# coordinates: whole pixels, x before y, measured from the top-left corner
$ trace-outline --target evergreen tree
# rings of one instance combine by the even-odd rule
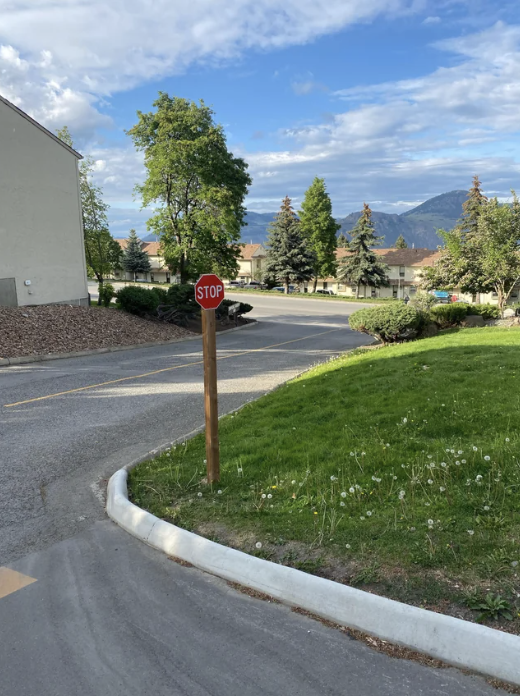
[[[476,232],[479,218],[483,207],[486,203],[488,199],[482,192],[481,185],[478,175],[473,176],[473,184],[467,195],[467,199],[463,204],[463,214],[459,227],[462,235],[469,234]]]
[[[147,253],[141,247],[141,242],[136,233],[135,229],[131,229],[127,242],[126,248],[124,252],[123,263],[124,269],[129,272],[133,273],[135,282],[136,273],[147,273],[151,271],[151,264]]]
[[[289,283],[294,282],[299,283],[310,280],[313,276],[316,258],[302,233],[300,223],[291,205],[291,200],[287,195],[283,201],[280,211],[269,228],[267,247],[268,251],[264,276],[265,280],[283,283],[286,295],[289,291]]]
[[[348,240],[346,236],[342,231],[337,238],[337,248],[344,248],[348,247]]]
[[[102,288],[105,278],[122,267],[122,251],[120,245],[114,240],[109,231],[107,212],[109,207],[103,200],[103,190],[92,181],[94,161],[89,157],[84,157],[79,166],[79,175],[82,216],[87,272],[89,276],[95,276],[99,284],[99,293],[98,304],[101,305]],[[73,147],[73,141],[69,129],[65,126],[57,132],[57,136],[70,147]]]
[[[302,232],[315,256],[313,291],[315,293],[317,284],[319,278],[325,278],[336,275],[336,249],[337,243],[336,234],[340,227],[332,216],[332,207],[330,198],[327,192],[324,179],[316,177],[306,193],[299,216]]]
[[[359,289],[361,284],[372,287],[381,287],[389,285],[387,274],[388,266],[380,260],[371,247],[379,246],[383,238],[376,236],[372,217],[372,212],[368,204],[364,203],[364,208],[362,214],[354,228],[350,233],[352,238],[348,246],[350,254],[342,260],[338,274],[338,278],[345,283],[354,283],[356,287],[356,298],[359,297]]]
[[[394,248],[399,249],[403,249],[408,248],[408,245],[404,238],[402,234],[400,234],[396,241],[394,245]]]

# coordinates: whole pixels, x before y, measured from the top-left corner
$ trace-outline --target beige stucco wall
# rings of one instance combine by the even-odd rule
[[[0,101],[0,279],[15,277],[18,305],[41,304],[63,302],[85,303],[88,295],[80,206],[77,158],[35,125]],[[26,280],[31,280],[30,286],[23,285]]]

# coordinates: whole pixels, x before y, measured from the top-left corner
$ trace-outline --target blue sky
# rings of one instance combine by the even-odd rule
[[[480,174],[487,192],[505,199],[511,187],[519,187],[520,76],[520,31],[516,3],[481,0],[192,0],[189,4],[171,0],[0,0],[0,92],[54,131],[67,123],[80,151],[96,159],[96,178],[111,206],[112,232],[124,236],[132,225],[143,235],[148,214],[133,197],[133,186],[143,178],[142,158],[123,131],[134,124],[137,110],[150,110],[159,90],[210,104],[226,131],[230,148],[248,161],[254,181],[246,204],[252,211],[273,212],[287,193],[298,204],[315,175],[324,176],[338,217],[359,209],[365,199],[377,210],[400,213],[430,197],[455,188],[467,188],[474,173]]]

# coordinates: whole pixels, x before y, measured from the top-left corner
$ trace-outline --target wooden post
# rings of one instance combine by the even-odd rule
[[[206,437],[207,479],[209,484],[220,479],[219,456],[218,419],[217,376],[216,351],[216,330],[215,309],[208,310],[202,309],[203,346],[205,414]]]

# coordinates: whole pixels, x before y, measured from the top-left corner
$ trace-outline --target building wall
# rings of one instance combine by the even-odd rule
[[[0,278],[14,278],[18,305],[40,304],[66,302],[86,304],[88,295],[81,215],[77,160],[75,156],[25,118],[0,101]],[[31,281],[27,287],[23,281]]]

